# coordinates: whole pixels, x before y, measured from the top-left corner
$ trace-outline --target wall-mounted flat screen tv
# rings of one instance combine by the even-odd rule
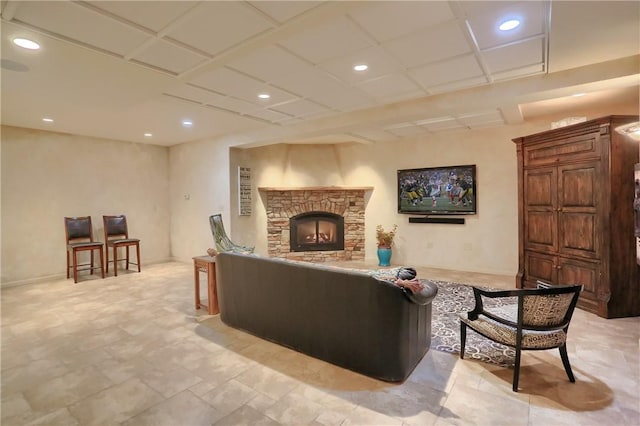
[[[476,165],[461,165],[459,166],[450,166],[397,170],[398,193],[397,202],[399,213],[410,214],[439,215],[471,215],[477,213]]]

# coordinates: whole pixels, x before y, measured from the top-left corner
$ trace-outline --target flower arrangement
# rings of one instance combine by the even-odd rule
[[[389,248],[393,245],[393,241],[397,231],[397,226],[395,223],[390,231],[385,231],[381,224],[376,227],[376,236],[378,244],[378,247],[385,248]]]

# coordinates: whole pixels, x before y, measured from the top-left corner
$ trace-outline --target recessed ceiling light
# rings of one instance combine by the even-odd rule
[[[191,127],[193,126],[193,122],[190,120],[183,120],[182,123],[183,127]]]
[[[144,137],[151,137],[153,136],[152,133],[144,133]]]
[[[498,28],[502,31],[508,31],[514,29],[520,25],[520,21],[516,19],[511,19],[501,23]]]
[[[572,95],[574,97],[581,97],[586,95],[586,93],[577,93]]]
[[[353,67],[353,69],[356,71],[364,71],[368,69],[368,65],[364,64],[358,64]]]
[[[270,94],[266,93],[262,93],[258,94],[258,96],[260,99],[269,99],[271,97]]]
[[[34,41],[28,39],[22,38],[15,38],[14,40],[13,38],[13,43],[20,47],[31,50],[36,50],[40,49],[40,45]]]
[[[43,118],[42,121],[47,122],[53,122],[54,120],[50,118]]]

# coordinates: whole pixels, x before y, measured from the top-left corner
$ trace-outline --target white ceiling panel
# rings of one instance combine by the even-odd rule
[[[483,76],[483,72],[478,63],[474,55],[467,55],[449,60],[448,60],[419,67],[411,70],[410,75],[412,76],[427,89],[445,84],[449,84],[458,81],[481,77]]]
[[[156,1],[153,5],[153,13],[149,13],[149,5],[142,1],[97,1],[91,3],[101,9],[122,17],[130,21],[143,26],[156,32],[158,32],[167,26],[174,20],[180,17],[199,3],[195,1]]]
[[[428,88],[429,92],[432,94],[445,93],[468,88],[481,86],[485,85],[489,83],[488,79],[484,76],[477,77],[448,83],[441,84],[437,86],[433,86]]]
[[[210,104],[214,105],[226,98],[225,96],[185,84],[184,84],[168,89],[165,93],[176,97],[190,100],[204,104]],[[247,103],[248,106],[252,108],[251,104]]]
[[[417,1],[381,1],[372,3],[371,7],[359,9],[349,15],[379,42],[385,42],[401,36],[407,35],[420,29],[453,20],[454,16],[448,2],[442,1],[437,2]]]
[[[214,55],[251,37],[273,27],[267,18],[260,16],[258,12],[241,2],[225,1],[206,2],[201,3],[187,19],[167,34],[168,37],[193,46],[210,54]]]
[[[256,105],[230,96],[224,96],[226,97],[213,98],[206,103],[208,104],[217,107],[232,111],[239,112],[237,113],[247,114],[257,110]]]
[[[313,66],[293,54],[278,46],[272,45],[234,60],[229,63],[229,67],[239,70],[245,73],[267,82],[272,81],[279,80],[291,74],[303,74],[311,71]]]
[[[357,109],[361,109],[373,106],[374,102],[360,90],[353,88],[345,88],[341,90],[330,92],[321,92],[317,93],[313,96],[313,100],[329,107],[343,111],[349,111]]]
[[[544,73],[544,68],[543,64],[532,64],[534,65],[525,66],[520,68],[498,72],[492,74],[493,80],[497,82],[498,81],[511,79],[521,77]]]
[[[482,127],[490,125],[504,124],[503,118],[501,114],[498,110],[490,110],[492,111],[487,111],[475,113],[464,114],[457,117],[458,121],[463,124],[467,126],[472,128],[477,127]]]
[[[378,128],[369,128],[367,129],[360,129],[350,132],[353,134],[367,140],[378,142],[388,142],[393,141],[399,138],[395,135]]]
[[[331,93],[336,91],[343,90],[346,86],[336,79],[327,74],[326,72],[314,68],[306,73],[302,73],[277,76],[272,81],[273,84],[290,92],[303,96],[313,98],[315,95],[327,92]]]
[[[428,63],[430,63],[472,52],[472,49],[459,26],[455,24],[452,25],[448,24],[426,29],[412,35],[394,40],[382,45],[387,49],[407,67],[413,67]]]
[[[385,50],[379,47],[370,47],[351,54],[325,62],[319,65],[320,68],[324,69],[337,77],[341,80],[350,83],[358,82],[404,70],[404,66],[392,56],[385,52]],[[362,72],[354,71],[353,66],[357,64],[365,64],[369,66],[367,70]]]
[[[480,48],[484,49],[501,45],[526,38],[544,35],[545,31],[545,20],[546,2],[528,1],[514,3],[506,2],[501,4],[500,2],[484,13],[469,16],[468,20],[471,28]],[[521,23],[517,28],[509,31],[499,31],[498,26],[507,19],[519,19]]]
[[[258,110],[253,110],[248,114],[255,117],[272,122],[277,122],[286,119],[290,118],[291,116],[280,112],[267,109],[260,109]]]
[[[261,106],[267,106],[296,99],[294,95],[227,68],[218,68],[211,71],[207,72],[192,80],[193,84],[224,94],[230,95]],[[257,97],[261,93],[268,93],[272,98],[264,100]]]
[[[483,57],[485,62],[489,68],[490,72],[495,73],[524,67],[544,63],[544,52],[543,39],[533,39],[520,43],[509,45],[508,46],[483,52]]]
[[[205,60],[205,57],[162,40],[157,40],[136,55],[134,55],[132,59],[167,71],[175,74],[179,74],[197,65]]]
[[[141,31],[108,18],[85,7],[69,2],[50,1],[52,2],[20,2],[16,12],[15,18],[54,33],[73,39],[79,39],[84,43],[123,56],[146,40],[149,36]],[[108,38],[104,34],[109,34]]]
[[[424,92],[409,79],[402,74],[391,74],[380,78],[367,81],[357,85],[358,89],[359,88],[374,98],[381,99],[394,97],[394,99],[405,98],[416,96],[424,95]]]
[[[409,137],[413,136],[422,135],[426,133],[425,129],[418,126],[410,126],[406,127],[400,127],[398,128],[384,129],[388,132],[400,137]]]
[[[416,123],[431,132],[435,132],[448,130],[459,129],[465,127],[454,118],[452,117],[436,117],[438,118],[427,119]]]
[[[348,19],[341,17],[326,24],[309,28],[305,31],[297,34],[282,41],[281,44],[301,57],[315,64],[321,63],[330,59],[348,54],[372,45],[372,43],[364,33]]]
[[[275,20],[282,23],[318,6],[323,2],[317,1],[251,1],[250,4]]]
[[[326,108],[318,104],[304,99],[301,99],[296,101],[289,103],[272,107],[271,109],[280,112],[284,113],[291,116],[302,117],[308,116],[316,114],[323,114],[331,112]]]

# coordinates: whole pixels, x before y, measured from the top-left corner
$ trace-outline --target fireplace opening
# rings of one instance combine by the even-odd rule
[[[303,213],[290,218],[290,250],[296,252],[313,251],[344,250],[344,220],[343,216],[327,212],[316,212]]]

